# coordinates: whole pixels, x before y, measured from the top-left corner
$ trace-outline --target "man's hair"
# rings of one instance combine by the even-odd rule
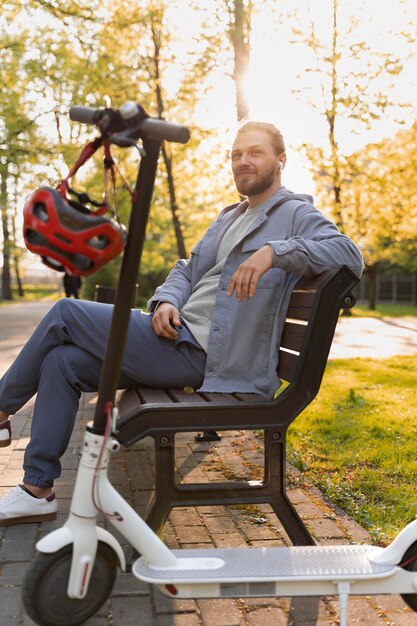
[[[237,136],[243,133],[253,131],[261,131],[269,135],[274,151],[278,157],[285,151],[285,144],[283,136],[281,132],[272,124],[264,122],[252,121],[246,123],[238,129]]]

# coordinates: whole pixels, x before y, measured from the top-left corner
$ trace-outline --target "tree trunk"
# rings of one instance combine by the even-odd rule
[[[16,231],[16,227],[17,207],[18,206],[16,190],[18,189],[19,177],[18,171],[16,171],[14,175],[14,188],[13,203],[14,207],[13,212],[11,216],[11,223],[13,246],[13,251],[12,258],[15,276],[16,278],[19,298],[24,296],[23,282],[22,284],[20,266],[20,259],[21,261],[20,251],[16,243],[18,239]]]
[[[247,8],[244,5],[244,0],[234,0],[231,12],[230,10],[232,22],[229,33],[234,53],[234,64],[233,79],[235,84],[236,102],[237,117],[238,121],[242,121],[248,117],[250,112],[244,89],[244,79],[249,65],[250,49],[251,13],[252,4],[249,0]]]
[[[165,144],[163,142],[161,150],[167,174],[168,190],[169,193],[170,205],[179,258],[183,259],[187,258],[184,239],[178,213],[178,207],[176,199],[176,192],[172,164],[172,160],[168,154]],[[154,56],[153,60],[154,70],[154,74],[156,89],[156,94],[158,117],[163,119],[164,113],[164,105],[160,80],[160,37],[155,23],[151,23],[151,28],[154,47]]]
[[[368,305],[370,310],[376,310],[377,290],[377,282],[378,268],[377,264],[375,264],[366,268],[366,274],[368,277],[369,292],[368,295]]]
[[[161,150],[167,174],[168,187],[170,200],[170,208],[172,216],[179,258],[186,259],[187,257],[186,249],[183,235],[178,213],[178,206],[176,200],[175,182],[172,170],[172,162],[167,152],[165,144],[163,144]]]
[[[17,256],[14,256],[14,270],[17,283],[18,293],[19,297],[23,297],[24,296],[24,292],[23,285],[20,272],[20,265],[19,260]]]
[[[10,244],[11,246],[8,224],[7,205],[8,207],[7,196],[7,180],[8,168],[7,163],[0,169],[0,204],[2,224],[3,240],[3,259],[2,282],[2,296],[4,300],[12,300],[13,298],[11,288],[10,259]]]

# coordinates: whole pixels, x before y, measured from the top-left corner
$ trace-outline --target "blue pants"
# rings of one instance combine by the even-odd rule
[[[36,394],[31,430],[31,438],[24,455],[24,481],[28,484],[43,487],[51,486],[61,472],[60,459],[68,445],[73,429],[81,392],[97,392],[113,309],[112,305],[80,300],[60,299],[40,323],[12,365],[0,381],[0,410],[13,415],[31,398]],[[119,389],[143,384],[148,386],[181,388],[185,386],[199,387],[203,380],[206,354],[185,326],[180,329],[178,339],[174,341],[158,337],[151,328],[151,316],[139,310],[132,310],[130,318],[128,333],[119,382]]]

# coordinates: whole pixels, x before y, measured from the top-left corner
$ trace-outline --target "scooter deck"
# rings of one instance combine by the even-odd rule
[[[367,558],[383,549],[368,545],[346,546],[308,546],[264,548],[172,550],[178,561],[174,568],[154,568],[148,565],[141,556],[133,565],[132,571],[136,577],[153,584],[175,584],[188,583],[195,584],[215,582],[223,583],[243,581],[249,582],[272,581],[328,581],[335,582],[344,580],[377,579],[391,576],[395,571],[395,565],[374,563]]]

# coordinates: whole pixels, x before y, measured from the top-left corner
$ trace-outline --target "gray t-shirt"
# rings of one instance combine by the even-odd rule
[[[200,280],[195,286],[189,299],[180,311],[181,317],[203,349],[207,352],[211,322],[214,309],[217,289],[224,264],[228,255],[237,242],[243,238],[258,215],[268,209],[275,203],[275,196],[253,208],[248,208],[233,222],[224,235],[220,243],[216,259],[216,263]]]

